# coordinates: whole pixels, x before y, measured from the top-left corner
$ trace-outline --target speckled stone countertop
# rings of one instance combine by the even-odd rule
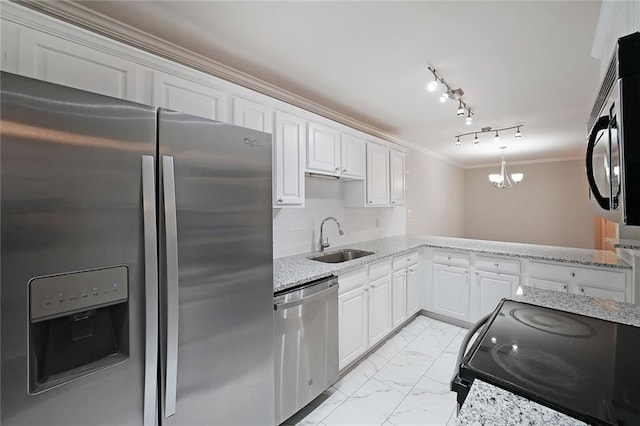
[[[542,424],[561,425],[585,425],[585,423],[544,406],[482,381],[475,380],[469,393],[456,420],[456,425],[538,425]],[[584,296],[539,289],[522,285],[522,295],[516,297],[515,300],[602,319],[640,327],[640,306],[632,304],[611,301]]]
[[[640,241],[636,240],[624,239],[618,239],[608,238],[606,242],[612,246],[612,247],[617,248],[625,249],[640,250]]]
[[[397,236],[347,245],[350,248],[375,252],[373,255],[337,264],[330,264],[309,260],[320,253],[308,253],[274,259],[274,291],[278,291],[321,278],[339,274],[382,259],[402,254],[423,246],[437,248],[469,251],[482,254],[568,263],[626,269],[631,268],[626,262],[618,258],[615,253],[608,251],[515,243],[457,238],[425,236]],[[332,246],[326,253],[330,253],[341,248]]]

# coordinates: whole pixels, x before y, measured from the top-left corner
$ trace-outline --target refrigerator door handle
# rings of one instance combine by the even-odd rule
[[[170,417],[176,413],[177,386],[178,327],[178,259],[175,184],[173,156],[162,156],[163,176],[163,188],[166,248],[166,312],[167,326],[166,333],[165,404],[165,417]]]
[[[142,193],[143,215],[144,249],[145,302],[145,354],[144,387],[143,426],[154,426],[156,422],[157,376],[158,344],[158,271],[157,248],[156,211],[155,178],[155,157],[147,155],[142,155]]]

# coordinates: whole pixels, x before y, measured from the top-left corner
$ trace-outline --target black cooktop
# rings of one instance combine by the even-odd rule
[[[640,425],[640,328],[524,303],[503,300],[462,362],[459,377],[468,383],[478,378],[589,423],[600,425]]]

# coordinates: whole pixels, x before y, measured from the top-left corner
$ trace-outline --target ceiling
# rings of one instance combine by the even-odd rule
[[[411,2],[283,2],[92,1],[81,3],[85,7],[246,73],[349,116],[408,142],[425,147],[465,167],[494,163],[500,159],[499,146],[507,145],[507,160],[524,161],[583,157],[585,142],[586,122],[599,85],[599,62],[589,57],[600,6],[600,1],[500,2],[473,1]],[[441,105],[436,94],[427,92],[424,87],[432,78],[426,67],[432,64],[454,89],[460,87],[466,92],[463,98],[474,111],[474,124],[466,126],[463,119],[456,117],[457,104],[453,100]],[[521,140],[513,139],[513,131],[504,133],[499,143],[493,142],[493,134],[480,135],[480,144],[474,145],[471,137],[462,138],[463,146],[456,148],[454,135],[487,126],[499,127],[524,123]]]

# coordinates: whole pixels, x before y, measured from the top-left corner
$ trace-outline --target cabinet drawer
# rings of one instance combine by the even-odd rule
[[[418,256],[419,258],[418,252],[414,252],[396,257],[393,260],[393,270],[396,271],[404,268],[410,265],[415,265],[418,261]]]
[[[530,262],[529,267],[529,277],[548,279],[556,281],[565,282],[569,281],[572,277],[573,268],[565,266],[534,262]]]
[[[618,290],[624,292],[625,288],[625,274],[621,272],[599,270],[591,269],[573,268],[575,275],[575,281],[578,285],[585,284],[589,286],[598,287],[600,288]]]
[[[462,267],[464,268],[469,267],[470,261],[470,257],[468,253],[451,252],[443,251],[434,251],[433,259],[433,263],[441,264],[445,265]]]
[[[513,260],[509,260],[502,258],[497,258],[481,256],[477,256],[475,264],[477,270],[501,273],[513,275],[520,275],[520,262]]]
[[[367,272],[366,267],[352,271],[342,274],[338,277],[339,287],[339,295],[345,294],[347,292],[357,288],[365,286],[367,281]]]
[[[390,275],[391,271],[391,259],[386,260],[369,265],[369,281],[371,282],[387,275]]]

